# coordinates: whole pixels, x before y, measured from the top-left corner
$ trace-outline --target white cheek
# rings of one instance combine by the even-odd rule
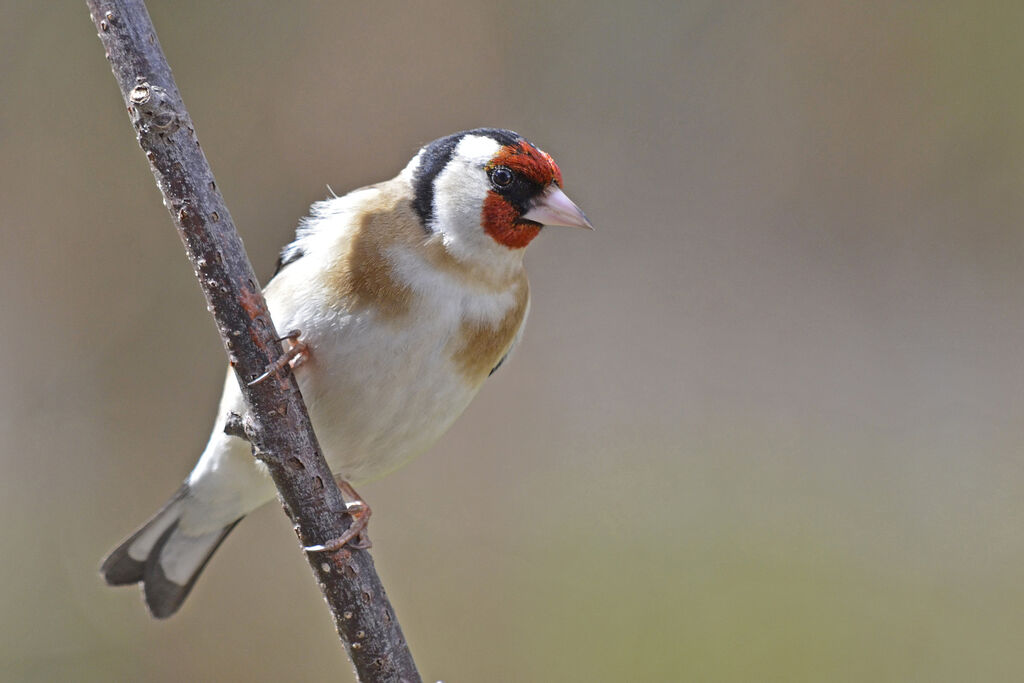
[[[440,232],[446,250],[457,260],[479,264],[497,274],[510,272],[521,266],[523,250],[509,248],[496,242],[482,227],[482,214],[484,202],[492,187],[485,169],[486,165],[501,149],[500,143],[490,138],[482,136],[466,136],[459,143],[446,167],[435,179],[434,229]]]
[[[486,174],[482,167],[477,167],[460,159],[449,163],[448,167],[435,179],[435,197],[442,201],[435,201],[435,222],[445,230],[462,234],[479,231],[483,202],[490,188]]]
[[[486,174],[481,165],[456,157],[435,180],[435,196],[440,201],[435,201],[435,228],[440,231],[446,247],[456,256],[467,257],[480,250],[489,248],[489,238],[481,227],[482,207],[490,188]]]

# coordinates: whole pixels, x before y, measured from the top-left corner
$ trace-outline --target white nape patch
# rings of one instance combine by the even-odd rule
[[[406,180],[411,184],[412,181],[419,166],[424,149],[420,149],[416,154],[397,176],[398,178]]]
[[[480,264],[497,273],[508,273],[521,263],[523,249],[509,249],[498,243],[484,231],[482,224],[483,203],[491,187],[485,168],[502,147],[498,142],[486,136],[466,135],[458,144],[449,162],[434,180],[434,228],[440,232],[445,246],[449,253],[458,260]]]
[[[373,195],[379,194],[380,190],[374,187],[365,187],[351,192],[341,197],[336,197],[316,202],[310,206],[309,216],[302,219],[296,232],[296,240],[303,241],[326,230],[334,236],[341,229],[346,228],[350,229],[359,223],[351,219]]]

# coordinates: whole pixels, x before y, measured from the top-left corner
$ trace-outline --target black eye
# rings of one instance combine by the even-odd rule
[[[514,175],[512,171],[506,167],[502,166],[498,166],[491,171],[490,178],[493,184],[502,188],[507,187],[514,181]]]

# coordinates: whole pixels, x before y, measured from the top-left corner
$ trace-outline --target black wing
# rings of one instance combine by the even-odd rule
[[[502,365],[508,357],[511,352],[511,348],[498,362],[492,369],[489,373],[488,377],[492,376]]]
[[[297,239],[284,247],[279,256],[276,263],[274,272],[271,279],[279,273],[286,266],[296,261],[304,255],[305,253],[299,245]]]

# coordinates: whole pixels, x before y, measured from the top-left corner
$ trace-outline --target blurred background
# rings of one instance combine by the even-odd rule
[[[426,681],[1024,681],[1024,419],[1024,314],[1022,5],[1015,3],[820,2],[297,3],[149,1],[150,11],[203,145],[261,278],[310,202],[394,175],[421,144],[452,131],[484,125],[518,129],[560,160],[569,193],[589,214],[598,232],[548,229],[529,251],[534,306],[524,342],[442,441],[414,464],[360,491],[373,505],[374,556]],[[180,614],[165,623],[150,620],[135,589],[107,589],[96,572],[102,556],[173,493],[206,442],[222,380],[223,350],[133,132],[84,4],[2,2],[0,65],[0,305],[5,323],[0,361],[0,680],[347,680],[351,671],[286,519],[274,504],[253,515],[229,537]]]

